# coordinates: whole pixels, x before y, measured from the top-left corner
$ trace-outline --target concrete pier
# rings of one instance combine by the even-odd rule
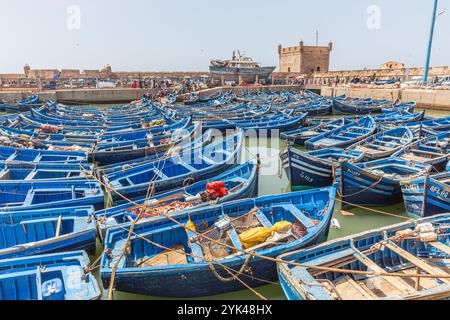
[[[386,99],[393,101],[399,99],[404,102],[415,101],[419,107],[438,110],[450,110],[450,90],[434,90],[412,89],[379,89],[357,88],[333,87],[321,86],[321,94],[328,97],[332,97],[345,94],[351,98],[362,98],[371,97],[375,99]],[[313,89],[317,89],[315,85]]]
[[[10,102],[18,101],[31,95],[38,94],[41,98],[41,100],[56,100],[62,103],[84,104],[91,103],[107,104],[110,103],[126,103],[141,98],[147,91],[151,94],[157,93],[158,89],[145,89],[123,88],[115,88],[113,89],[71,89],[51,91],[44,91],[40,92],[32,91],[0,91],[0,101],[3,100]]]
[[[62,103],[84,104],[91,103],[107,104],[112,103],[126,103],[141,98],[145,92],[152,94],[156,93],[158,89],[114,88],[116,89],[71,89],[51,91],[36,92],[20,91],[0,91],[0,101],[4,100],[8,102],[18,101],[32,94],[39,94],[42,100],[56,100]],[[345,94],[351,98],[362,98],[371,97],[375,99],[387,99],[393,101],[399,99],[405,102],[410,101],[416,101],[419,107],[440,110],[450,110],[450,90],[429,90],[407,89],[377,89],[359,88],[333,87],[313,85],[305,87],[328,97],[332,97]],[[284,90],[299,91],[303,89],[303,86],[295,85],[273,85],[269,86],[251,86],[247,87],[239,86],[235,87],[225,86],[199,91],[200,98],[218,92],[222,92],[230,90],[237,94],[249,92],[262,92]]]
[[[40,92],[32,91],[0,91],[0,101],[3,100],[10,102],[18,101],[31,95],[38,94],[42,100],[56,100],[62,103],[81,104],[96,103],[100,104],[119,103],[127,103],[133,100],[140,99],[147,91],[151,94],[157,93],[159,89],[144,89],[122,88],[115,88],[113,89],[70,89],[51,91],[44,91]],[[300,91],[303,88],[299,86],[289,86],[284,85],[280,86],[266,86],[244,87],[232,87],[224,86],[200,91],[200,97],[210,95],[218,92],[231,90],[236,93],[255,92],[261,91],[284,90]]]

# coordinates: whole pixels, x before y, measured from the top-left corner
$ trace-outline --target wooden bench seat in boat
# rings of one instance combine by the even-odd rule
[[[305,131],[304,131],[299,134],[295,135],[296,136],[304,136],[317,135],[318,133],[318,131],[314,131],[309,130]]]
[[[267,218],[264,214],[264,213],[259,210],[258,209],[255,213],[255,216],[261,224],[265,227],[270,228],[268,229],[272,228],[273,225]]]
[[[401,140],[405,138],[401,137],[398,137],[394,136],[384,135],[383,138],[387,138],[397,140]]]
[[[227,231],[227,233],[232,243],[233,247],[234,247],[239,250],[243,250],[243,247],[238,235],[235,229],[233,228],[231,228],[231,229]]]
[[[169,249],[163,251],[149,258],[145,258],[140,262],[136,261],[140,267],[159,266],[173,265],[182,264],[186,264],[187,261],[183,245],[178,245],[173,247],[169,251]]]
[[[430,245],[437,249],[438,250],[448,255],[450,255],[450,247],[444,244],[445,243],[437,242],[431,242],[427,244]]]
[[[413,264],[417,267],[430,274],[437,275],[441,275],[450,276],[449,274],[442,270],[436,267],[434,267],[421,260],[415,256],[401,248],[391,241],[388,241],[383,245],[390,250],[396,253],[403,258],[407,260]],[[440,280],[450,285],[450,278],[440,278]]]
[[[407,160],[415,161],[419,162],[423,161],[427,161],[431,159],[433,158],[431,158],[423,157],[411,154],[412,153],[407,153],[409,154],[402,155],[401,157]]]
[[[326,145],[326,146],[331,145],[345,141],[352,139],[353,138],[348,137],[344,137],[340,136],[339,137],[329,138],[325,138],[315,141],[315,144]]]
[[[426,154],[427,155],[434,155],[440,157],[438,156],[443,156],[443,154],[441,153],[434,152],[428,151],[417,149],[411,149],[410,152]]]
[[[282,204],[278,205],[275,205],[281,207],[288,211],[297,219],[307,228],[311,228],[315,226],[315,224],[303,213],[294,205],[292,204]]]
[[[181,161],[180,160],[178,164],[182,166],[191,172],[196,172],[197,170],[193,167],[187,163]]]
[[[377,139],[373,141],[374,145],[376,143],[381,143],[376,145],[380,145],[380,144],[384,146],[385,144],[389,144],[395,146],[403,146],[404,144],[393,141],[386,141]]]
[[[152,169],[155,174],[162,179],[168,179],[168,178],[162,171],[157,168],[154,168]]]
[[[379,277],[386,281],[399,291],[402,293],[412,292],[415,291],[415,288],[411,286],[400,278],[398,277],[384,276]],[[369,258],[354,247],[353,248],[355,258],[365,265],[369,270],[376,272],[387,272],[379,266]]]
[[[194,242],[188,241],[188,245],[190,248],[192,252],[193,258],[195,262],[203,262],[204,255],[201,247],[197,242]],[[193,238],[193,239],[197,238],[197,234],[194,232],[190,230],[186,229],[186,231],[188,238],[189,239]]]
[[[332,300],[331,296],[323,293],[321,289],[322,285],[309,273],[305,267],[296,266],[292,268],[291,267],[290,272],[295,279],[302,279],[303,283],[309,286],[309,291],[315,295],[313,296],[319,297],[320,300]]]
[[[373,144],[371,144],[367,146],[369,147],[359,146],[358,146],[354,149],[356,150],[368,153],[373,153],[383,151],[389,151],[395,148],[391,148]],[[369,148],[372,147],[374,148]]]
[[[234,247],[240,250],[244,249],[243,248],[242,244],[239,238],[238,234],[233,226],[231,224],[231,227],[228,231],[227,229],[227,234],[233,246]],[[221,214],[219,216],[220,219],[224,219],[226,218],[225,215]]]
[[[345,137],[352,138],[356,138],[361,136],[361,134],[360,133],[350,132],[345,132],[344,135]]]
[[[378,297],[374,293],[367,288],[363,283],[361,284],[357,282],[347,275],[345,275],[338,280],[334,284],[335,289],[339,294],[342,300],[371,300]]]
[[[337,260],[340,260],[346,257],[353,256],[354,252],[352,248],[348,248],[348,249],[341,250],[336,252],[332,254],[328,254],[322,257],[318,257],[314,259],[307,262],[307,264],[311,265],[315,265],[319,266],[323,265],[328,264]]]

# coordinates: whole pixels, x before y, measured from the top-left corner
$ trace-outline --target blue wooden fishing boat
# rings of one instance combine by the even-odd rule
[[[285,139],[290,142],[301,145],[305,145],[305,141],[322,134],[342,127],[347,124],[351,123],[353,121],[346,118],[342,118],[330,121],[327,117],[323,122],[319,122],[318,124],[298,129],[291,131],[284,132],[280,134],[280,138]]]
[[[93,122],[86,121],[54,120],[50,120],[38,118],[35,118],[29,115],[22,114],[19,115],[20,119],[21,125],[25,129],[30,126],[35,128],[39,128],[45,125],[50,125],[54,126],[61,127],[61,130],[68,131],[77,132],[79,135],[83,132],[94,133],[98,134],[102,132],[110,133],[115,132],[123,131],[142,128],[142,123],[150,122],[156,119],[143,119],[137,120],[132,123],[125,122],[121,123],[111,126],[107,124],[100,124]],[[155,120],[163,121],[163,117],[162,116]]]
[[[148,156],[112,164],[108,165],[104,165],[96,168],[97,175],[100,176],[110,173],[129,168],[146,163],[160,161],[176,154],[183,150],[199,148],[203,147],[212,142],[213,138],[213,134],[212,130],[207,130],[200,136],[200,132],[194,133],[193,136],[184,137],[182,142],[179,143],[174,147],[166,151],[158,153]]]
[[[431,165],[434,172],[440,172],[444,169],[450,157],[450,132],[443,132],[433,135],[426,135],[425,137],[421,138],[414,142],[410,143],[394,154],[395,157],[399,157],[408,160],[423,163]]]
[[[98,182],[87,180],[59,180],[56,184],[52,181],[41,181],[35,180],[33,181],[0,181],[0,210],[15,211],[32,210],[37,209],[87,205],[94,205],[96,209],[102,209],[104,205],[103,192],[101,186]]]
[[[176,122],[168,125],[160,125],[148,128],[143,128],[112,133],[100,135],[98,143],[102,144],[107,143],[112,143],[124,141],[129,141],[139,139],[150,138],[155,136],[162,135],[169,132],[173,132],[174,130],[186,128],[191,124],[191,118],[187,117]]]
[[[10,162],[33,162],[37,163],[44,162],[72,163],[88,162],[88,155],[86,152],[70,151],[55,151],[39,149],[25,149],[0,146],[0,160]]]
[[[405,123],[404,126],[406,126],[412,128],[419,128],[419,127],[436,131],[446,131],[450,130],[450,117],[444,117],[440,118],[437,118],[424,120],[422,121]]]
[[[366,100],[356,102],[354,101],[342,101],[333,99],[333,112],[338,112],[344,114],[353,114],[357,115],[366,114],[381,113],[382,110],[386,103],[386,101],[370,101]]]
[[[450,212],[450,173],[448,172],[432,175],[427,175],[414,179],[402,182],[401,184],[404,201],[407,214],[412,218],[427,217],[439,214]]]
[[[13,104],[5,104],[4,107],[4,111],[9,112],[23,112],[30,111],[33,107],[41,105],[39,103],[39,97],[38,95],[34,95],[27,98],[23,99],[17,103]]]
[[[371,116],[366,116],[348,124],[330,131],[321,134],[305,141],[305,145],[308,150],[312,150],[333,147],[337,147],[344,148],[349,146],[372,135],[376,131],[377,127],[375,122]]]
[[[65,151],[88,152],[93,151],[96,141],[92,140],[80,141],[61,140],[41,139],[32,138],[25,134],[9,134],[8,130],[4,130],[0,129],[0,141],[2,145],[6,146],[10,146],[16,148],[21,148],[41,150],[56,151]]]
[[[93,175],[93,165],[82,163],[69,163],[63,164],[59,163],[33,162],[10,162],[0,161],[0,181],[26,181],[41,180],[55,181],[64,180],[87,179]]]
[[[341,161],[360,162],[365,154],[355,150],[346,150],[339,148],[328,148],[306,152],[301,151],[289,145],[284,152],[280,156],[282,161],[282,165],[293,189],[308,187],[323,187],[331,185],[334,182],[336,169]]]
[[[99,299],[101,292],[97,280],[90,272],[86,272],[90,265],[89,256],[83,251],[68,252],[0,260],[0,300],[90,300]]]
[[[51,113],[46,111],[47,105],[39,109],[32,108],[30,118],[38,122],[56,125],[73,126],[100,126],[112,127],[110,128],[136,125],[157,120],[165,120],[158,110],[154,109],[150,109],[146,111],[135,114],[124,114],[120,117],[105,116],[104,114],[87,113],[75,114],[72,113],[68,115],[64,112]]]
[[[39,129],[31,130],[27,130],[6,126],[0,126],[0,134],[7,136],[11,136],[24,139],[31,139],[36,141],[40,140],[53,141],[57,141],[70,142],[74,144],[79,143],[85,145],[88,143],[93,144],[97,142],[98,137],[94,136],[81,135],[79,136],[73,135],[69,135],[54,133],[55,134],[43,132]]]
[[[39,95],[34,95],[19,101],[18,105],[19,104],[24,105],[36,104],[39,103]]]
[[[95,148],[95,149],[89,156],[92,161],[103,164],[111,164],[128,161],[164,152],[180,143],[202,130],[200,123],[197,122],[190,126],[173,130],[162,134],[163,135],[150,136],[141,139],[120,141],[107,143],[98,143]]]
[[[264,256],[273,258],[283,253],[324,241],[327,237],[334,205],[335,187],[325,188],[228,202],[218,205],[174,213],[171,219],[157,217],[140,224],[136,224],[129,244],[131,251],[119,260],[119,255],[108,256],[104,254],[101,261],[101,277],[105,287],[109,286],[113,267],[118,265],[115,275],[115,289],[120,291],[168,297],[193,297],[210,295],[243,289],[243,285],[225,271],[223,267],[243,271],[238,277],[251,287],[267,284],[261,280],[270,281],[276,279],[276,267],[274,262],[260,257]],[[123,251],[129,226],[122,226],[108,229],[105,241],[105,249],[114,252]],[[248,244],[245,239],[245,231],[252,230],[266,230],[266,235],[272,237]],[[280,222],[286,226],[283,231],[277,228]],[[256,252],[259,256],[248,257],[250,251]],[[230,279],[222,282],[221,277]],[[185,227],[189,220],[191,227]],[[247,273],[248,268],[252,269],[251,274]]]
[[[87,250],[91,251],[95,249],[96,233],[96,226],[93,216],[93,209],[90,205],[83,207],[64,207],[39,210],[30,210],[19,212],[0,212],[0,219],[1,223],[0,228],[0,260],[4,259],[24,256],[36,254],[58,252],[70,250]]]
[[[425,175],[431,171],[431,166],[426,164],[410,161],[401,158],[391,157],[390,158],[361,163],[354,164],[347,162],[341,162],[337,169],[337,178],[340,183],[340,195],[342,198],[344,206],[359,205],[382,206],[398,203],[402,201],[402,195],[400,182],[413,179]]]
[[[259,136],[263,135],[270,136],[277,135],[281,132],[288,131],[296,128],[300,126],[305,122],[307,115],[306,113],[300,115],[264,122],[236,123],[236,127],[244,129],[247,135],[248,134],[253,131]]]
[[[416,102],[405,102],[407,103],[402,103],[394,104],[390,106],[386,106],[382,108],[382,112],[401,111],[403,112],[414,113],[415,105],[416,107]]]
[[[308,116],[328,115],[332,113],[332,103],[328,101],[326,102],[320,101],[316,101],[318,102],[299,102],[287,105],[285,108],[289,110],[294,110],[294,115],[296,115],[300,113],[307,113]]]
[[[425,115],[425,111],[413,113],[402,111],[392,111],[388,112],[384,112],[381,114],[373,116],[374,121],[379,125],[393,125],[397,126],[397,125],[405,123],[412,122],[422,121]]]
[[[241,119],[240,117],[233,114],[219,119],[214,118],[210,119],[206,119],[202,120],[202,126],[204,130],[212,128],[221,130],[232,129],[238,127],[246,128],[258,126],[263,126],[268,123],[274,123],[278,121],[282,121],[287,119],[287,117],[291,115],[292,111],[287,114],[280,113],[274,114],[267,114],[255,116],[254,115],[248,118]],[[304,119],[306,119],[306,116],[300,120],[300,122]]]
[[[280,283],[287,299],[292,300],[428,300],[448,299],[450,295],[450,282],[448,275],[450,248],[449,233],[450,215],[446,214],[429,218],[397,224],[329,241],[315,246],[281,255],[277,264]],[[432,276],[431,278],[416,278],[417,274]],[[390,273],[402,276],[386,275]]]
[[[413,132],[409,129],[404,127],[401,127],[390,130],[380,132],[370,136],[348,147],[349,150],[355,150],[364,154],[363,161],[369,161],[387,157],[398,151],[408,144],[412,142],[414,138]]]
[[[386,79],[378,80],[374,81],[375,86],[376,85],[380,85],[393,84],[397,82],[397,79],[393,79],[393,78],[391,79]]]
[[[159,161],[146,163],[129,168],[120,170],[102,176],[103,182],[111,188],[107,191],[110,198],[115,199],[119,199],[123,195],[132,198],[144,196],[152,192],[159,192],[191,184],[196,181],[207,179],[225,170],[239,161],[243,140],[243,131],[239,130],[236,134],[230,135],[221,140],[216,141],[201,148],[190,148],[182,149],[174,155]]]
[[[147,197],[138,199],[134,199],[132,204],[124,201],[118,201],[118,203],[123,203],[110,208],[97,211],[96,214],[99,233],[102,238],[109,227],[133,221],[141,214],[140,220],[155,216],[167,211],[171,212],[207,206],[213,203],[220,203],[245,198],[251,198],[257,196],[258,186],[258,166],[252,163],[247,162],[208,179],[200,181],[185,187],[172,190]],[[207,186],[208,182],[223,182],[227,191],[227,195],[221,195],[213,199],[206,194]]]

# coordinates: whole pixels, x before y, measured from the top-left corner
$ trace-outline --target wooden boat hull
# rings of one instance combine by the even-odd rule
[[[236,280],[223,282],[217,275],[228,278],[229,274],[225,271],[221,265],[215,264],[216,275],[210,268],[207,262],[197,262],[188,265],[170,265],[163,268],[146,268],[142,271],[137,268],[125,268],[116,272],[115,281],[115,290],[151,295],[170,297],[194,297],[217,294],[244,289],[243,285]],[[329,196],[328,201],[325,205],[324,214],[320,224],[315,226],[315,231],[295,241],[261,251],[264,256],[275,257],[281,253],[309,246],[324,241],[327,237],[334,205],[335,187],[330,188],[304,191],[300,193],[285,194],[277,197],[276,203],[283,204],[283,198],[297,196],[303,193],[304,196],[317,192],[326,192]],[[268,284],[260,279],[271,281],[276,279],[276,263],[254,256],[248,263],[252,271],[251,275],[243,274],[240,278],[252,287]],[[251,200],[242,200],[230,202],[221,205],[223,209],[218,208],[226,214],[230,208],[244,204],[249,209],[255,206],[267,206],[274,196],[268,196]],[[245,261],[245,256],[236,256],[238,257],[220,260],[222,265],[239,271]],[[102,259],[101,277],[105,287],[110,285],[111,269],[108,264],[105,254]],[[195,214],[203,214],[212,209],[202,208],[189,212],[189,218],[186,212],[181,212],[173,216],[179,221],[188,221],[185,219],[195,219]],[[152,223],[162,224],[157,219],[138,226],[135,228],[151,228]],[[106,237],[106,247],[108,248],[115,231],[110,229]]]
[[[144,164],[131,168],[103,176],[104,183],[111,183],[112,189],[107,191],[110,199],[122,199],[121,195],[131,198],[136,198],[144,196],[152,189],[156,193],[188,185],[193,182],[208,179],[228,169],[240,161],[243,139],[243,131],[239,130],[237,134],[228,137],[222,141],[215,142],[202,148],[188,148],[181,151],[181,159],[177,156],[148,164]],[[160,170],[168,170],[168,175],[161,176]],[[150,178],[147,174],[147,172],[152,175],[151,184],[148,183]],[[130,182],[130,173],[136,183]],[[182,160],[193,162],[194,167]],[[211,157],[202,158],[205,153]],[[190,166],[189,170],[186,166]]]
[[[278,263],[278,275],[282,289],[289,300],[427,300],[448,299],[450,295],[450,286],[447,279],[422,279],[419,286],[415,286],[416,279],[411,278],[387,277],[359,277],[355,274],[324,270],[320,275],[314,273],[319,271],[313,266],[320,266],[350,270],[357,272],[373,271],[392,272],[415,274],[424,267],[430,273],[447,275],[448,259],[434,259],[438,257],[446,257],[450,249],[448,245],[448,235],[443,232],[435,242],[424,242],[418,239],[406,239],[394,240],[399,233],[415,230],[416,226],[429,224],[433,229],[448,225],[450,218],[449,213],[437,216],[421,219],[372,230],[326,242],[313,247],[288,253],[277,257],[287,263]],[[336,283],[343,280],[347,286],[337,289]],[[312,266],[307,268],[291,264],[290,262]],[[384,246],[381,250],[373,249],[381,244]],[[428,262],[433,260],[441,260],[442,262]],[[329,290],[331,285],[335,290]]]
[[[96,229],[95,222],[92,218],[94,213],[91,206],[73,207],[15,212],[11,217],[11,213],[0,213],[0,219],[2,223],[0,230],[3,239],[0,248],[0,259],[5,259],[32,255],[37,254],[58,252],[70,250],[84,250],[92,252],[95,248],[96,240]],[[56,238],[58,223],[60,226],[60,233]],[[60,222],[58,222],[59,217],[62,217]]]
[[[345,162],[340,164],[338,171],[340,183],[340,194],[344,202],[343,207],[349,206],[345,202],[359,205],[382,206],[394,204],[398,203],[402,201],[402,194],[400,185],[398,181],[373,174],[352,164]]]
[[[135,204],[141,205],[146,202],[157,201],[160,203],[170,203],[173,201],[185,201],[185,194],[195,195],[205,190],[206,183],[212,181],[223,181],[227,185],[229,181],[233,181],[237,178],[247,179],[240,188],[231,191],[234,187],[228,188],[230,191],[226,196],[215,200],[216,204],[240,199],[256,197],[258,192],[258,173],[259,169],[253,164],[247,163],[231,169],[219,175],[206,180],[203,180],[186,187],[169,191],[147,198],[137,199],[133,199],[133,204],[119,202],[119,205],[96,212],[98,232],[102,241],[108,228],[117,224],[129,222],[124,215],[128,214],[127,209],[135,206]],[[192,208],[204,207],[210,205],[210,202],[205,202]],[[104,216],[107,220],[103,220]]]
[[[306,118],[306,114],[302,114],[301,116],[295,116],[290,119],[286,119],[279,121],[275,121],[264,124],[255,125],[249,124],[251,125],[240,124],[236,126],[245,130],[246,136],[265,137],[278,137],[280,133],[298,128],[300,126],[305,122]]]
[[[0,181],[0,210],[11,212],[34,210],[53,208],[63,208],[68,207],[92,205],[98,210],[104,208],[104,198],[102,189],[100,184],[96,182],[88,180],[61,180],[56,183],[49,181],[16,181],[12,182],[6,181]]]
[[[350,123],[352,121],[345,118],[333,120],[324,119],[317,123],[310,126],[306,126],[302,128],[293,131],[289,131],[281,133],[280,137],[289,141],[290,142],[301,145],[304,145],[306,141],[327,132],[343,126]]]
[[[294,148],[289,148],[286,152],[282,154],[282,164],[292,187],[306,186],[317,187],[323,187],[331,185],[334,179],[333,174],[333,167],[332,163],[325,161],[321,161],[318,159],[308,155],[308,153],[302,152]]]
[[[170,147],[169,143],[153,147],[147,147],[135,149],[127,150],[100,151],[92,152],[89,157],[91,161],[103,164],[112,164],[134,160],[139,158],[146,157],[167,151]]]
[[[337,111],[344,114],[350,114],[357,115],[366,114],[381,113],[383,106],[368,106],[363,104],[361,105],[353,105],[347,104],[338,100],[333,99],[333,111]]]
[[[362,118],[356,122],[347,124],[341,127],[321,134],[305,141],[305,145],[308,150],[315,150],[333,147],[346,148],[368,137],[376,132],[377,128],[375,123],[372,117],[368,116],[369,117]]]
[[[401,186],[407,214],[413,218],[421,218],[433,216],[439,214],[450,212],[450,187],[448,184],[441,182],[434,176],[427,176],[418,179],[402,183]],[[448,173],[436,175],[439,176],[448,177]]]
[[[349,146],[347,150],[358,150],[364,153],[364,161],[371,161],[387,157],[402,149],[403,148],[414,140],[414,136],[411,129],[401,127],[386,131],[383,131],[368,137],[364,140],[360,141],[353,145]]]
[[[54,254],[38,255],[20,258],[0,260],[0,268],[4,273],[0,277],[0,300],[94,300],[100,298],[101,292],[97,281],[91,273],[87,271],[83,280],[82,279],[83,274],[90,265],[89,256],[83,251],[76,251]],[[48,290],[47,286],[58,283],[62,286],[55,285],[53,290]]]

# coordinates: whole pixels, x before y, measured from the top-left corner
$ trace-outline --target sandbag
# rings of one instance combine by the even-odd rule
[[[257,228],[252,228],[244,232],[239,235],[239,238],[243,246],[247,249],[255,246],[266,241],[272,234],[272,230],[266,227],[255,227]]]
[[[283,233],[287,232],[292,229],[292,223],[291,223],[287,221],[280,221],[276,223],[275,223],[271,229],[273,232],[282,233]]]

